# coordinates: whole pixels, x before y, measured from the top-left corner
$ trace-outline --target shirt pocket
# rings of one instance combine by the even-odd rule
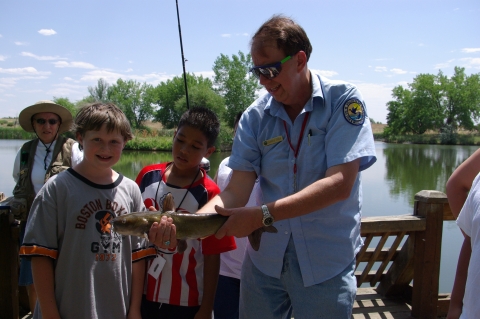
[[[315,177],[323,177],[325,173],[326,167],[325,140],[325,132],[321,130],[313,132],[306,136],[302,146],[304,150],[303,154],[304,158],[302,162],[298,163],[298,165],[304,165],[307,172],[311,173],[315,173]],[[301,166],[298,167],[301,169]]]

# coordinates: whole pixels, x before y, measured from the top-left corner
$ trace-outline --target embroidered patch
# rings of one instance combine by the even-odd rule
[[[343,113],[346,120],[350,123],[358,126],[363,124],[365,120],[365,110],[363,106],[362,102],[357,99],[350,99],[344,104]]]

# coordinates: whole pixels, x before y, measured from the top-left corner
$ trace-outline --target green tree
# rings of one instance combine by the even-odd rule
[[[440,70],[438,78],[442,88],[443,98],[441,102],[445,113],[445,124],[451,126],[455,131],[460,127],[470,130],[474,129],[475,123],[479,118],[480,112],[480,73],[469,75],[471,76],[465,76],[465,68],[455,67],[455,73],[449,80]]]
[[[90,96],[94,101],[107,102],[108,100],[108,89],[110,85],[103,78],[99,78],[101,79],[98,79],[97,85],[98,86],[94,87],[89,86],[88,89]]]
[[[144,122],[148,120],[153,116],[154,110],[152,91],[152,85],[145,83],[142,84],[136,81],[132,80],[125,81],[119,78],[116,83],[112,85],[108,88],[107,96],[108,100],[116,104],[124,112],[132,127],[137,128],[141,127]]]
[[[154,116],[155,121],[161,122],[164,127],[170,129],[176,126],[182,114],[187,110],[185,88],[183,76],[179,76],[165,82],[161,82],[158,86],[154,88],[154,103],[159,106]],[[211,80],[202,76],[197,76],[187,73],[187,83],[189,95],[189,101],[190,107],[199,106],[205,106],[215,111],[219,116],[223,113],[224,107],[224,103],[221,97],[213,90],[213,84]]]
[[[466,76],[463,68],[455,67],[455,74],[449,79],[440,70],[438,75],[426,74],[417,75],[412,84],[408,84],[408,90],[399,85],[393,89],[392,94],[394,100],[387,103],[388,110],[386,134],[404,134],[409,133],[422,134],[428,130],[448,131],[455,132],[460,127],[472,130],[480,115],[480,74],[474,74],[470,76]]]
[[[53,102],[62,106],[68,109],[71,113],[74,118],[77,112],[77,109],[74,103],[71,102],[68,97],[53,97]]]
[[[217,88],[217,92],[224,97],[226,110],[224,114],[224,119],[229,126],[233,128],[235,115],[240,112],[242,112],[256,99],[256,93],[261,87],[256,77],[249,74],[249,70],[252,64],[251,54],[244,55],[240,50],[237,55],[233,54],[231,58],[226,55],[222,54],[215,60],[213,70],[215,74],[214,83]]]

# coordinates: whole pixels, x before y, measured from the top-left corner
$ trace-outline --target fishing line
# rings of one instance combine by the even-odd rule
[[[188,92],[187,79],[185,65],[185,61],[186,61],[184,57],[183,47],[181,31],[181,28],[179,15],[178,0],[176,0],[176,5],[177,15],[179,34],[180,44],[181,50],[181,54],[183,69],[184,83],[186,95],[186,100],[187,108],[189,111],[189,101]]]

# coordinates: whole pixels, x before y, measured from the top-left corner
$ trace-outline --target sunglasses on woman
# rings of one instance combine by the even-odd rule
[[[259,80],[261,75],[270,80],[278,76],[282,69],[282,64],[288,61],[293,56],[289,55],[282,60],[278,62],[270,64],[259,66],[252,67],[249,71],[252,72]]]
[[[52,125],[52,126],[57,124],[58,122],[59,124],[59,120],[55,119],[49,119],[47,120],[42,118],[38,118],[34,120],[36,121],[35,122],[40,125],[43,125],[48,121],[49,124]]]

